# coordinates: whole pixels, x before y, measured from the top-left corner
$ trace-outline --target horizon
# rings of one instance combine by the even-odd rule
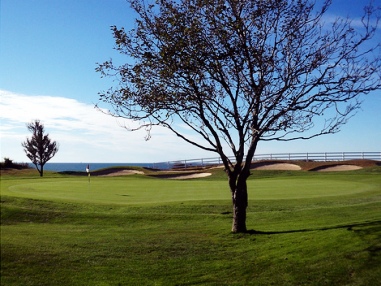
[[[358,160],[366,160],[381,161],[381,151],[372,150],[374,151],[349,151],[321,152],[305,152],[283,153],[277,153],[257,154],[257,152],[251,161],[307,161],[308,156],[310,156],[310,160],[324,162],[333,161],[331,162]],[[136,164],[142,165],[145,164],[168,164],[181,163],[204,162],[205,165],[209,164],[220,159],[219,157],[204,157],[202,158],[185,158],[174,160],[170,160],[143,162],[88,162],[84,161],[78,162],[73,161],[71,162],[53,162],[49,161],[44,164],[85,164],[83,165],[92,164],[110,164],[114,165],[119,164],[133,164],[129,166]],[[11,158],[7,158],[12,160],[12,163],[33,165],[33,162],[22,162],[16,161]],[[327,159],[323,159],[325,155]]]

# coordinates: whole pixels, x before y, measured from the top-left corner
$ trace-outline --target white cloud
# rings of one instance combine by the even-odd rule
[[[352,17],[345,15],[332,14],[328,13],[322,16],[323,23],[331,25],[339,20],[343,20],[344,22],[348,20],[350,23],[351,27],[352,27],[359,30],[360,31],[364,28],[364,24],[361,17],[355,16],[357,17]],[[375,18],[369,21],[372,26],[374,26],[377,24]],[[378,29],[379,31],[380,27],[378,24]]]
[[[21,144],[30,134],[25,124],[35,119],[40,119],[52,139],[57,141],[60,146],[60,150],[50,162],[112,162],[133,163],[144,162],[151,163],[186,159],[213,158],[218,156],[214,153],[204,151],[185,142],[164,128],[154,127],[151,132],[152,136],[151,140],[145,141],[145,130],[130,132],[121,127],[124,123],[128,125],[133,123],[115,118],[98,111],[90,104],[86,104],[73,99],[61,97],[24,95],[0,90],[0,118],[1,150],[0,159],[7,157],[17,162],[29,162],[23,151]],[[261,142],[258,147],[257,154],[266,153],[356,151],[379,151],[380,134],[377,121],[380,103],[378,95],[375,93],[373,97],[368,97],[363,106],[364,111],[359,114],[338,134],[330,136],[324,136],[307,141],[277,142]],[[202,142],[198,137],[187,129],[185,125],[179,125],[185,133],[195,141]]]
[[[1,148],[1,156],[10,158],[16,161],[28,161],[21,147],[21,142],[30,135],[25,124],[39,118],[44,125],[51,138],[59,143],[60,149],[56,156],[52,159],[52,162],[152,162],[192,158],[200,158],[202,151],[182,141],[165,128],[154,127],[152,134],[152,140],[144,141],[145,130],[130,132],[120,126],[133,124],[133,122],[107,115],[95,109],[93,105],[82,103],[74,99],[49,96],[35,96],[13,93],[8,91],[0,90]]]

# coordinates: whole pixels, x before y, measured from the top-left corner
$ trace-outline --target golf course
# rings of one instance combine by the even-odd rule
[[[340,162],[345,168],[339,170],[338,163],[323,164],[296,162],[293,167],[284,163],[264,168],[265,163],[254,166],[248,181],[249,203],[247,214],[248,233],[231,234],[232,212],[231,199],[226,176],[222,168],[206,168],[190,170],[163,171],[133,167],[125,167],[95,171],[89,176],[85,173],[64,173],[46,172],[42,179],[34,169],[1,171],[1,285],[381,285],[381,163],[376,161]]]

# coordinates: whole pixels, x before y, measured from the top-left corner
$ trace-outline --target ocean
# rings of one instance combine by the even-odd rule
[[[99,170],[100,169],[113,167],[124,166],[128,166],[143,167],[161,169],[168,169],[168,163],[49,163],[49,162],[44,165],[44,170],[48,171],[61,172],[68,171],[85,172],[88,164],[91,171]],[[27,164],[32,168],[36,168],[32,163]]]

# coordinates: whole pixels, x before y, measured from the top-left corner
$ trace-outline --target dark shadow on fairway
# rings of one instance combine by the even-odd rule
[[[369,222],[358,223],[328,227],[306,229],[283,231],[268,231],[270,232],[263,231],[249,230],[248,234],[261,235],[286,234],[289,233],[300,233],[312,231],[320,231],[338,229],[346,229],[352,232],[364,241],[366,246],[364,249],[358,249],[346,254],[348,259],[359,259],[357,255],[361,256],[361,254],[367,254],[362,260],[363,266],[360,267],[367,270],[374,268],[375,269],[379,269],[381,262],[381,220]]]
[[[354,232],[360,237],[365,240],[371,245],[365,249],[369,254],[369,261],[378,266],[379,264],[380,266],[381,258],[381,224],[373,224],[359,229],[355,229]]]
[[[372,222],[357,223],[353,224],[341,225],[327,227],[317,228],[304,229],[296,230],[276,231],[268,231],[248,230],[247,233],[250,234],[255,234],[259,235],[262,234],[266,235],[275,234],[299,233],[314,231],[322,231],[336,229],[346,229],[351,231],[353,227],[360,227],[377,226],[381,226],[381,221],[374,221]]]

